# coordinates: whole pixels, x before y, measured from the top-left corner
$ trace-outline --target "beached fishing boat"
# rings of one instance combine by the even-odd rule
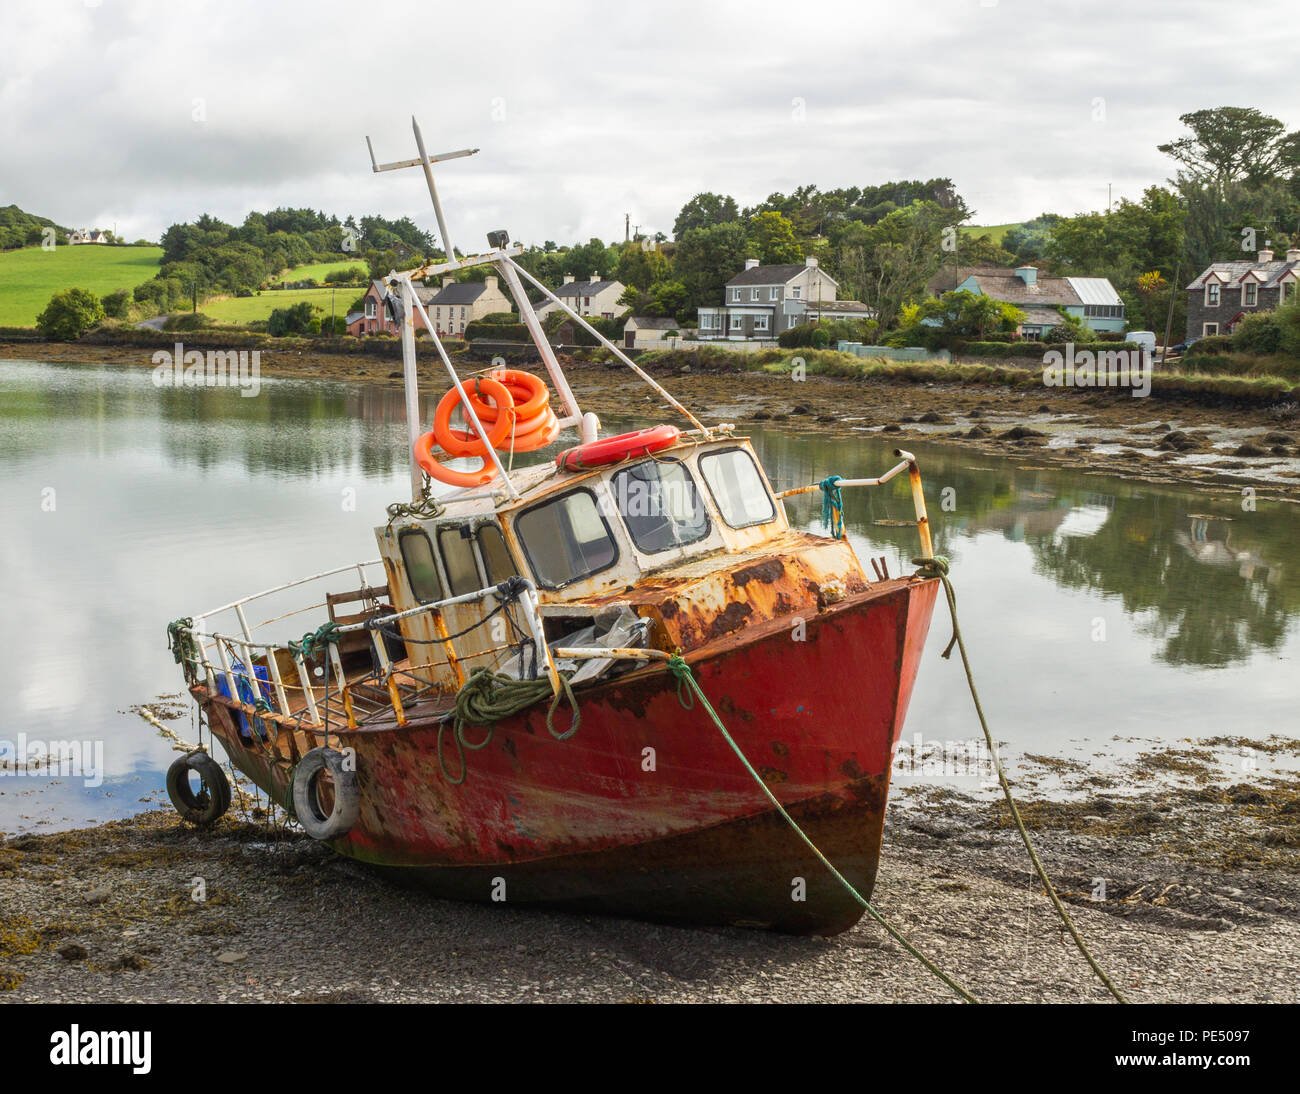
[[[892,577],[880,567],[869,577],[838,526],[826,537],[791,528],[783,498],[821,489],[833,523],[841,517],[838,489],[910,476],[923,557],[931,554],[919,470],[908,452],[878,480],[830,481],[775,493],[748,440],[727,425],[707,426],[516,262],[521,250],[496,231],[487,252],[390,275],[391,306],[402,327],[412,499],[393,504],[375,530],[379,558],[351,563],[179,620],[168,628],[174,650],[211,732],[235,767],[336,851],[446,897],[829,934],[855,924],[863,908],[816,859],[764,792],[766,788],[861,894],[870,894],[879,858],[893,747],[900,735],[939,584],[929,572]],[[512,294],[546,376],[494,368],[462,380],[414,290],[419,279],[490,263]],[[590,331],[612,357],[635,371],[686,421],[610,437],[578,403],[530,301],[526,283]],[[167,786],[182,816],[207,824],[230,806],[230,786],[212,756],[199,750],[176,761]],[[423,327],[450,386],[427,433],[419,420],[416,330]],[[416,127],[419,159],[374,168],[424,167],[446,254],[454,255],[433,181],[428,157]],[[753,773],[682,681],[690,672]],[[528,452],[546,454],[545,462],[516,466]]]

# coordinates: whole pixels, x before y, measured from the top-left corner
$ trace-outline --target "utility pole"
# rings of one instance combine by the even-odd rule
[[[625,213],[625,244],[629,242],[631,238],[630,233],[630,213]]]

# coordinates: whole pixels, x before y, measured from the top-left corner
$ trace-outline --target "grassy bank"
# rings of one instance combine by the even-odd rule
[[[75,287],[82,288],[101,296],[120,289],[131,289],[157,275],[162,250],[156,247],[87,245],[73,246],[61,245],[50,251],[34,247],[0,253],[0,326],[33,326],[55,292]]]

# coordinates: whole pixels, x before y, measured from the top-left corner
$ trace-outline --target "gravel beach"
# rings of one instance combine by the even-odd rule
[[[0,989],[0,1001],[291,1001],[908,1002],[953,1000],[953,995],[868,919],[834,939],[800,938],[739,929],[694,929],[564,913],[446,902],[393,886],[292,831],[227,818],[209,833],[185,827],[170,811],[154,811],[94,829],[11,839],[0,848]],[[1133,1002],[1300,1002],[1300,796],[1292,779],[1275,778],[1225,787],[1096,794],[1070,804],[1027,796],[1023,807],[1049,871],[1097,958]],[[906,787],[894,795],[874,903],[890,921],[984,1001],[1105,1001],[1109,998],[1063,932],[1000,802],[980,802],[946,790]]]

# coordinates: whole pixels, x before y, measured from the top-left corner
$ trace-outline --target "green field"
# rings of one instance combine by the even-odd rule
[[[967,237],[976,238],[988,235],[994,243],[1000,245],[1005,234],[1010,229],[1020,227],[1021,222],[991,226],[963,226],[962,231]]]
[[[283,281],[290,282],[312,279],[323,282],[326,275],[334,270],[346,270],[353,267],[360,268],[363,272],[361,283],[365,283],[366,262],[359,257],[354,259],[302,265],[292,269],[275,279],[276,283]]]
[[[200,312],[223,324],[243,325],[256,320],[267,320],[274,309],[290,307],[307,300],[322,309],[320,316],[325,319],[331,313],[331,294],[334,293],[335,315],[345,317],[350,304],[365,291],[355,287],[342,287],[335,291],[328,288],[300,290],[268,290],[252,297],[235,297],[201,303],[199,307]]]
[[[100,245],[60,246],[51,252],[34,247],[0,253],[0,326],[33,326],[53,294],[68,288],[82,288],[101,296],[118,289],[131,289],[157,275],[162,250],[156,247],[123,247]]]

